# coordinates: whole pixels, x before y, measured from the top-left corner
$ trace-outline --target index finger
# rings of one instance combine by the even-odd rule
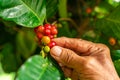
[[[95,49],[96,51],[96,44],[89,41],[84,40],[80,39],[70,38],[64,37],[60,37],[62,38],[55,38],[54,40],[58,46],[59,46],[71,49],[72,50],[82,53],[86,53],[87,54],[94,51]]]

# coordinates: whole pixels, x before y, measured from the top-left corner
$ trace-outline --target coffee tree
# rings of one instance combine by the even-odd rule
[[[51,48],[57,44],[51,39],[58,37],[64,36],[72,38],[82,38],[93,42],[106,44],[110,49],[111,51],[111,56],[116,69],[120,77],[120,1],[118,0],[64,0],[0,0],[0,53],[0,61],[4,72],[8,73],[12,72],[16,72],[15,80],[65,80],[65,79],[69,80],[69,78],[66,78],[63,73],[61,69],[56,62],[50,55],[49,53],[50,49]]]

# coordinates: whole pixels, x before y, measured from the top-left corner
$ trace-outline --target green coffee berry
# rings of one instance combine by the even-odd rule
[[[45,46],[43,49],[45,53],[51,52],[50,51],[50,47],[49,46]]]

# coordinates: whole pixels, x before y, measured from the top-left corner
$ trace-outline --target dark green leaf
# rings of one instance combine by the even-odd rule
[[[33,54],[36,49],[37,45],[34,39],[35,36],[34,35],[33,31],[29,30],[25,30],[20,32],[17,34],[16,41],[16,43],[17,53],[21,54],[23,58],[24,57],[26,59]]]
[[[28,59],[27,62],[26,61],[24,65],[21,65],[23,66],[19,69],[18,74],[18,75],[16,79],[17,80],[60,80],[60,74],[58,70],[50,63],[49,63],[47,59],[45,59],[40,56],[36,55],[37,56],[34,56]]]
[[[115,50],[111,52],[111,56],[113,60],[117,60],[120,59],[120,50]]]
[[[105,0],[109,2],[108,3],[115,7],[119,5],[120,3],[120,1],[118,0]]]
[[[14,53],[13,52],[13,48],[12,44],[8,43],[6,43],[3,47],[2,51],[0,53],[1,57],[1,61],[2,67],[4,71],[9,73],[10,72],[16,71],[18,66],[17,65],[16,59]]]
[[[46,13],[48,18],[52,16],[56,13],[58,6],[58,0],[47,0],[46,5],[46,9],[47,13]]]
[[[120,58],[118,61],[117,59],[114,63],[116,69],[119,76],[120,76]]]
[[[13,21],[20,25],[27,27],[35,27],[39,25],[42,25],[46,15],[46,0],[0,0],[0,17],[4,18],[2,19]]]
[[[120,11],[120,6],[118,7],[112,12],[111,13],[109,16],[103,19],[97,21],[96,26],[96,27],[108,36],[112,36],[117,38],[120,39],[120,13],[119,15]]]

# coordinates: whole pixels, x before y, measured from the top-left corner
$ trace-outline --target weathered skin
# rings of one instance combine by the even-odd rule
[[[57,38],[53,40],[57,43],[57,46],[53,47],[50,52],[52,57],[58,62],[64,72],[64,73],[66,77],[70,77],[73,80],[120,80],[117,74],[111,59],[110,55],[110,51],[108,47],[103,44],[100,44],[94,43],[80,39],[76,39],[70,38],[60,37],[62,38]]]

